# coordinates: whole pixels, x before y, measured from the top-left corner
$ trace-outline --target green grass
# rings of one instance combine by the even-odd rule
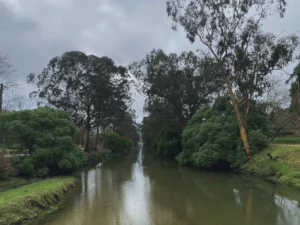
[[[241,167],[242,170],[256,174],[278,182],[284,184],[295,187],[295,188],[300,189],[300,146],[286,145],[273,145],[253,157],[250,162],[247,163]],[[275,160],[271,160],[267,155],[268,152],[274,157],[279,157]]]
[[[31,219],[36,216],[40,213],[42,209],[47,209],[50,207],[55,205],[64,195],[69,188],[73,186],[75,181],[73,177],[57,177],[22,186],[18,188],[5,191],[0,193],[0,225],[6,225],[19,223],[21,221],[27,220]]]
[[[300,144],[300,137],[294,136],[288,136],[284,137],[278,137],[273,140],[273,143],[276,144]]]
[[[38,181],[33,179],[17,178],[9,178],[7,179],[0,179],[0,192],[6,191],[6,190],[15,188],[32,183]]]

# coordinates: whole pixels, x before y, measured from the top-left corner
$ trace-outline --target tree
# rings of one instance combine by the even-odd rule
[[[155,140],[154,147],[156,151],[156,155],[160,156],[173,158],[178,154],[180,153],[182,149],[181,140],[181,135],[182,133],[181,128],[177,122],[176,121],[172,121],[167,123],[166,123],[157,135],[156,134]]]
[[[124,153],[129,151],[133,149],[133,145],[134,146],[132,141],[117,134],[113,132],[109,132],[106,134],[106,139],[105,145],[104,147],[115,153],[119,154],[120,153]],[[102,137],[103,139],[103,135],[102,133]]]
[[[118,118],[113,124],[113,131],[119,135],[126,138],[130,140],[136,145],[138,144],[140,137],[139,133],[139,129],[138,125],[135,120],[136,119],[135,116],[134,110],[129,110],[129,111],[122,114],[123,116]]]
[[[37,76],[37,83],[38,90],[31,93],[31,97],[37,97],[40,99],[39,104],[45,102],[51,106],[65,110],[69,114],[76,125],[84,128],[86,132],[86,138],[85,149],[89,151],[89,140],[90,132],[99,117],[99,113],[103,113],[105,107],[101,107],[99,106],[110,104],[112,99],[114,99],[114,93],[117,92],[116,80],[122,80],[126,77],[127,71],[124,67],[116,66],[112,59],[105,57],[99,57],[92,55],[88,56],[81,52],[75,51],[65,53],[61,56],[56,57],[52,59],[42,73]],[[33,73],[28,76],[28,82],[35,82],[36,77]]]
[[[95,106],[96,116],[95,126],[97,127],[97,137],[99,132],[99,128],[101,128],[104,135],[103,142],[103,147],[105,140],[105,135],[106,131],[110,129],[115,132],[115,127],[123,121],[125,120],[126,116],[128,116],[129,106],[131,102],[130,90],[130,86],[127,77],[127,69],[120,67],[118,68],[121,72],[122,76],[116,77],[114,78],[113,82],[108,82],[104,83],[96,77],[93,82],[93,89],[95,93],[93,101]],[[99,139],[97,138],[96,143]],[[98,88],[100,86],[103,88]]]
[[[300,64],[298,64],[294,69],[294,70],[289,79],[287,82],[294,80],[294,81],[291,85],[290,91],[291,103],[289,110],[291,114],[291,119],[293,126],[295,130],[298,135],[300,134]]]
[[[269,84],[264,94],[261,98],[258,103],[263,107],[268,115],[270,125],[273,135],[270,140],[271,141],[275,139],[279,135],[284,135],[291,134],[293,129],[292,130],[291,118],[290,113],[288,109],[290,102],[289,91],[284,88],[284,83],[282,79],[273,77],[270,77],[268,81]]]
[[[209,58],[205,58],[201,59],[191,52],[185,52],[179,55],[175,54],[168,55],[161,50],[154,50],[141,61],[137,62],[130,66],[130,70],[142,84],[142,91],[147,95],[146,109],[151,112],[151,108],[155,108],[155,104],[159,102],[167,106],[173,116],[179,123],[181,127],[181,130],[183,130],[188,120],[203,106],[210,102],[210,98],[216,89],[217,83],[214,83],[210,78]]]
[[[216,99],[212,107],[207,107],[194,115],[185,129],[182,136],[183,151],[177,158],[180,163],[196,166],[202,168],[212,168],[225,169],[238,167],[247,161],[247,157],[241,150],[242,147],[239,136],[239,128],[237,120],[235,118],[235,114],[230,102],[229,98],[225,96]],[[252,146],[252,151],[256,153],[268,146],[269,126],[267,116],[262,107],[255,106],[247,118],[249,136],[249,140]]]
[[[268,84],[265,78],[269,74],[277,70],[281,70],[293,60],[293,54],[298,44],[298,38],[294,36],[278,37],[270,33],[266,33],[262,31],[262,21],[276,10],[283,17],[286,4],[285,0],[234,0],[230,1],[226,0],[217,1],[213,0],[167,0],[167,13],[174,23],[173,29],[176,29],[177,24],[181,25],[185,30],[188,39],[192,42],[199,40],[203,45],[207,51],[202,51],[202,53],[214,58],[214,66],[210,67],[214,70],[215,79],[223,82],[231,99],[231,102],[234,109],[239,126],[240,135],[245,153],[250,160],[251,154],[247,131],[247,124],[246,119],[254,105],[254,100],[263,93]]]
[[[0,114],[4,109],[8,109],[15,108],[15,104],[17,104],[16,98],[15,89],[18,85],[16,82],[16,78],[14,74],[15,70],[12,64],[10,56],[7,54],[0,53]]]
[[[68,115],[64,111],[47,108],[39,108],[34,110],[28,110],[12,112],[7,112],[0,115],[0,134],[6,137],[13,138],[14,146],[17,150],[16,163],[22,170],[23,174],[41,177],[57,173],[71,172],[81,166],[83,162],[83,152],[77,148],[74,141],[75,133],[75,127]]]

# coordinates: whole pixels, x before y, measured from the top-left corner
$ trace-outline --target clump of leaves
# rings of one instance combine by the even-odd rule
[[[156,155],[164,157],[169,157],[173,158],[174,157],[181,152],[182,148],[181,143],[181,129],[178,122],[174,121],[170,122],[165,125],[157,136],[155,140],[155,144],[154,146],[156,151]]]
[[[14,137],[14,142],[17,147],[16,154],[14,158],[16,164],[20,169],[22,173],[30,176],[43,177],[50,174],[71,172],[82,165],[83,157],[83,153],[77,147],[74,142],[75,132],[75,126],[64,111],[51,109],[46,107],[33,110],[28,110],[4,113],[0,115],[0,133],[4,134],[9,137]]]
[[[129,151],[133,149],[134,145],[133,142],[126,138],[122,137],[117,134],[113,132],[105,132],[107,133],[102,133],[100,138],[103,142],[104,140],[104,146],[105,148],[110,150],[113,153],[124,153]]]
[[[207,107],[195,115],[183,132],[183,152],[176,159],[182,164],[188,164],[203,168],[237,167],[247,161],[247,158],[243,151],[242,143],[239,134],[239,128],[238,123],[235,118],[235,114],[229,101],[227,98],[218,98],[212,107]],[[248,119],[248,129],[249,139],[254,153],[261,151],[264,148],[268,146],[268,142],[267,138],[268,132],[268,124],[267,115],[257,107],[257,108],[252,111]]]

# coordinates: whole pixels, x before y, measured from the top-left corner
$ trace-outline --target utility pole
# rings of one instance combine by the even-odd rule
[[[1,83],[0,86],[0,113],[2,113],[3,107],[2,109],[3,105],[3,86],[4,88],[3,83]]]

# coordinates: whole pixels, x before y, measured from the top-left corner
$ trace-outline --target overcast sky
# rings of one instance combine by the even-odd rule
[[[176,32],[171,29],[171,21],[167,18],[164,0],[0,0],[0,52],[10,53],[25,96],[35,88],[25,84],[26,76],[30,73],[39,73],[46,66],[50,59],[70,50],[78,50],[90,54],[110,57],[118,64],[127,65],[141,59],[154,48],[161,48],[168,52],[178,52],[196,49],[200,46],[189,44],[182,29]],[[283,20],[271,19],[264,25],[267,30],[278,33],[284,31],[292,34],[300,29],[300,16],[299,12],[300,6],[300,0],[288,0],[287,16]],[[138,115],[142,117],[143,100],[141,96],[136,95],[134,105]]]

